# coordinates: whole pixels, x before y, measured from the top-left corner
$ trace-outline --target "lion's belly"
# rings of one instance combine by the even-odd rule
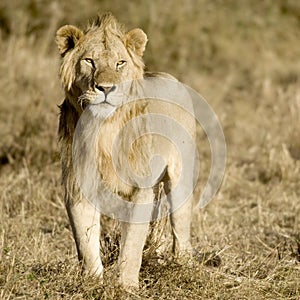
[[[196,132],[196,125],[194,117],[189,114],[189,113],[179,106],[168,102],[155,99],[156,100],[150,100],[148,106],[148,111],[152,114],[160,116],[162,124],[158,126],[161,128],[160,134],[155,135],[153,139],[153,151],[159,155],[162,156],[165,161],[168,168],[168,172],[173,186],[176,186],[181,176],[183,164],[188,156],[190,162],[194,157],[193,151],[194,151]]]

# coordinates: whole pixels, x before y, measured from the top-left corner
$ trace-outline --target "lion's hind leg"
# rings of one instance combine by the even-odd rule
[[[190,238],[192,210],[192,195],[183,203],[183,205],[171,213],[170,217],[172,230],[173,240],[173,253],[177,258],[191,256],[193,252],[193,249],[191,245]],[[169,200],[171,203],[172,208],[172,200],[169,195]]]

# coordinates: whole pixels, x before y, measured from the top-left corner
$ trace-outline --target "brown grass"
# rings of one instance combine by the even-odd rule
[[[74,1],[31,1],[5,0],[0,3],[0,77],[0,191],[0,299],[245,299],[300,299],[300,130],[300,55],[300,6],[297,0],[211,1],[207,0],[141,1]],[[110,10],[130,28],[140,26],[148,33],[149,43],[145,59],[148,70],[168,71],[200,92],[218,114],[225,132],[228,150],[226,173],[220,194],[206,208],[195,212],[193,226],[193,245],[202,251],[219,251],[223,264],[215,268],[197,264],[181,266],[167,260],[159,264],[147,255],[142,267],[140,292],[127,294],[116,285],[112,261],[107,248],[117,252],[113,235],[106,237],[104,256],[107,266],[105,285],[93,280],[83,281],[77,261],[75,248],[64,207],[60,182],[60,169],[56,134],[58,106],[63,97],[58,78],[59,59],[54,42],[55,29],[66,23],[83,24],[98,11]],[[204,149],[203,156],[209,156]]]

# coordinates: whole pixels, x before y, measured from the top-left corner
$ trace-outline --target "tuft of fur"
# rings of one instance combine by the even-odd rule
[[[98,15],[94,18],[90,20],[88,25],[86,29],[85,28],[85,33],[91,32],[99,29],[104,31],[107,35],[112,34],[122,37],[125,35],[125,26],[117,21],[115,17],[109,12],[107,12],[102,15]]]

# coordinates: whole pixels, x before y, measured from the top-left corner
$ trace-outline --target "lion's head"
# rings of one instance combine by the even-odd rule
[[[140,29],[134,29],[128,32],[125,31],[122,25],[118,23],[110,13],[98,17],[90,23],[85,31],[83,31],[72,25],[66,25],[57,30],[56,39],[59,51],[63,59],[60,72],[61,79],[68,99],[80,114],[86,103],[109,101],[110,94],[115,93],[115,86],[121,82],[133,80],[142,78],[144,65],[142,59],[147,41],[147,35]]]

